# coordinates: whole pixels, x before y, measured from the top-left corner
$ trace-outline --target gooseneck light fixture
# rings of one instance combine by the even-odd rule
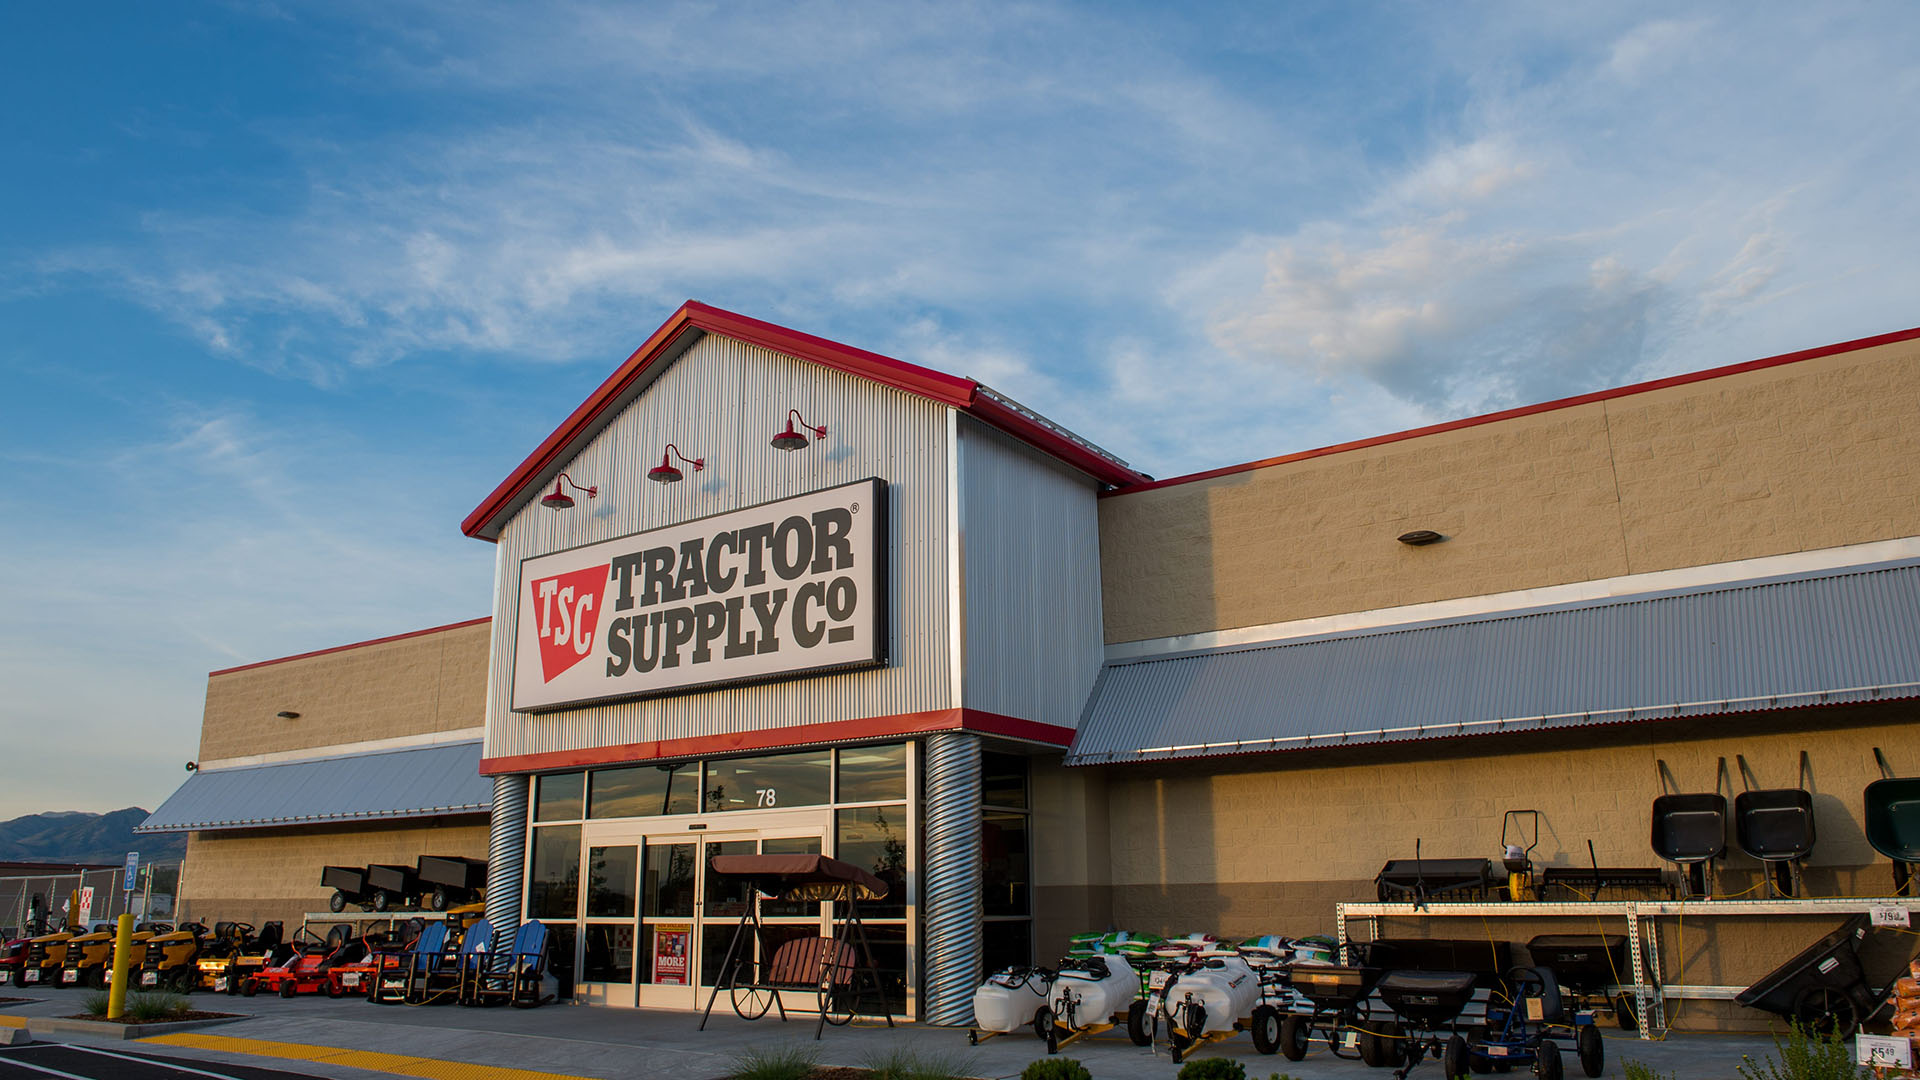
[[[597,486],[582,486],[572,481],[566,473],[562,473],[556,478],[554,490],[541,498],[541,505],[556,511],[569,508],[575,505],[575,500],[563,491],[563,483],[585,493],[589,499],[597,497]]]
[[[661,464],[647,472],[647,479],[660,483],[674,483],[683,479],[683,473],[671,463],[676,456],[681,461],[691,465],[696,472],[704,469],[704,459],[688,458],[673,444],[668,443],[664,452]]]
[[[824,439],[827,429],[823,426],[813,426],[794,409],[787,410],[787,419],[785,429],[772,438],[770,445],[785,451],[791,451],[804,448],[809,445],[807,438],[795,429],[794,420],[798,419],[801,427],[813,432],[815,440]]]

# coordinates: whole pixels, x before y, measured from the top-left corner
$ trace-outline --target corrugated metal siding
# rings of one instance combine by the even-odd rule
[[[1004,435],[963,417],[959,426],[965,654],[962,659],[964,706],[1066,727],[1076,725],[1103,660],[1097,503],[1095,482]]]
[[[140,833],[265,827],[283,825],[421,817],[457,813],[486,813],[492,805],[492,783],[478,775],[480,743],[464,743],[229,769],[198,771],[135,830]]]
[[[1085,764],[1430,738],[1920,697],[1920,563],[1698,589],[1680,593],[1483,618],[1118,663],[1104,670],[1067,761]]]
[[[572,479],[600,487],[600,496],[559,514],[532,502],[507,523],[499,542],[486,744],[488,758],[561,751],[951,708],[947,620],[947,446],[945,408],[923,398],[715,335],[698,341],[565,467]],[[889,480],[892,545],[890,664],[878,669],[529,715],[509,711],[512,637],[518,614],[520,559],[799,494],[875,475]],[[825,441],[789,454],[768,445],[790,406],[830,431]],[[644,479],[669,441],[707,466],[678,483],[663,486]]]

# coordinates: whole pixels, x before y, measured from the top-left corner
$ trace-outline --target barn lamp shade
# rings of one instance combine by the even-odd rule
[[[1445,539],[1444,535],[1431,530],[1416,530],[1399,535],[1397,541],[1412,546],[1423,546],[1435,543]]]
[[[787,410],[787,417],[785,429],[774,436],[769,444],[786,452],[804,448],[810,444],[806,436],[795,429],[794,420],[798,419],[801,427],[813,433],[815,440],[824,439],[827,429],[823,426],[817,427],[808,423],[805,418],[794,409]]]
[[[584,487],[572,481],[565,472],[556,477],[554,490],[543,497],[540,501],[543,506],[556,511],[570,508],[575,505],[575,500],[564,492],[563,483],[585,493],[589,499],[597,497],[597,486]]]
[[[672,459],[676,457],[693,467],[694,471],[704,470],[704,459],[688,458],[672,443],[666,445],[661,464],[647,472],[647,479],[664,484],[677,482],[683,479],[683,472],[672,464]]]

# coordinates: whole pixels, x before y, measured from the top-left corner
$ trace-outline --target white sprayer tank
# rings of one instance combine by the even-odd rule
[[[972,998],[977,1030],[1006,1033],[1032,1025],[1039,1010],[1046,1005],[1049,984],[1036,968],[1010,968],[989,976]]]
[[[1066,1023],[1069,1017],[1076,1028],[1109,1021],[1117,1014],[1123,1015],[1140,994],[1141,986],[1139,975],[1123,957],[1115,955],[1098,955],[1077,962],[1095,970],[1080,970],[1064,966],[1048,995],[1048,1004],[1058,1021]]]
[[[1179,974],[1165,992],[1165,1008],[1169,1016],[1183,1019],[1180,1004],[1190,999],[1205,1009],[1203,1032],[1188,1032],[1191,1037],[1206,1032],[1232,1031],[1237,1020],[1249,1018],[1262,997],[1258,976],[1244,959],[1236,955],[1207,956],[1203,955],[1204,966],[1195,971]]]

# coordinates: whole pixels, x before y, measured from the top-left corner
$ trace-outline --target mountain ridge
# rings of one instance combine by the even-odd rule
[[[91,863],[120,864],[128,851],[139,851],[142,862],[174,862],[185,856],[184,834],[135,835],[133,831],[150,813],[142,808],[130,807],[102,814],[79,811],[47,811],[0,822],[0,861]]]

